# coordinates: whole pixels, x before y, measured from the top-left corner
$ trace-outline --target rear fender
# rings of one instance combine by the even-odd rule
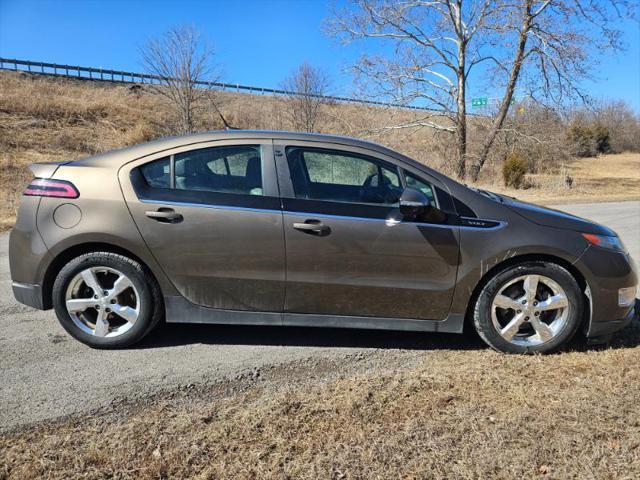
[[[59,166],[55,171],[53,178],[72,182],[79,192],[79,197],[74,199],[42,197],[37,213],[37,226],[43,240],[51,255],[50,263],[63,252],[75,247],[81,250],[83,244],[107,244],[129,251],[141,260],[152,271],[165,295],[175,294],[175,290],[151,254],[131,216],[123,197],[116,173],[113,169],[101,166],[67,164]],[[39,278],[43,279],[49,265],[40,268]],[[72,224],[65,215],[66,211],[74,211]],[[44,174],[49,173],[41,169]]]

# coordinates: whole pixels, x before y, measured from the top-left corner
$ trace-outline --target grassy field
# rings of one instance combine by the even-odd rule
[[[534,187],[526,189],[516,190],[506,188],[500,184],[488,184],[487,188],[528,201],[541,204],[584,203],[614,201],[636,200],[640,199],[640,153],[624,153],[612,155],[605,155],[595,158],[586,158],[576,159],[567,165],[567,170],[574,180],[572,188],[566,188],[556,174],[529,174],[529,179],[534,183]]]
[[[30,163],[76,159],[169,134],[170,114],[156,96],[144,91],[135,91],[124,85],[33,76],[0,71],[0,231],[10,229],[14,222],[20,194],[32,176],[26,168]],[[549,171],[529,176],[531,188],[509,192],[502,186],[499,163],[494,160],[488,162],[479,181],[480,186],[522,198],[543,203],[640,199],[640,154],[622,154],[573,161],[564,166],[574,180],[572,188],[567,188],[558,172],[560,166],[552,164]],[[409,111],[390,110],[352,105],[324,105],[322,132],[361,137],[386,145],[447,174],[452,174],[453,145],[451,140],[429,130],[384,130],[383,126],[409,121],[417,113]],[[252,129],[291,129],[284,114],[284,100],[272,97],[230,93],[222,93],[219,102],[229,122],[236,127]],[[198,130],[222,129],[220,118],[203,113],[198,116]],[[482,134],[474,119],[470,124],[470,137],[476,139]]]
[[[353,358],[329,365],[291,366],[242,384],[216,385],[186,396],[170,392],[125,408],[121,405],[92,415],[70,418],[0,435],[0,478],[96,479],[100,478],[301,479],[447,478],[635,479],[640,477],[640,368],[640,326],[637,322],[619,335],[611,348],[604,350],[582,348],[552,356],[507,356],[485,349],[472,339],[460,344],[446,336],[431,339],[445,343],[445,349],[413,351],[376,350],[366,355],[378,361],[378,367],[354,373],[349,365],[363,359]],[[331,370],[335,373],[327,380],[321,372]]]

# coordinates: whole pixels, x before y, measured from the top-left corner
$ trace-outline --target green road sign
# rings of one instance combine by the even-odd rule
[[[472,107],[483,107],[487,105],[488,103],[488,98],[486,97],[481,97],[477,98],[472,98]]]

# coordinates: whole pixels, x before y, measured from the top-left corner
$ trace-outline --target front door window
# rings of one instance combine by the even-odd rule
[[[296,198],[325,201],[372,204],[390,206],[397,205],[402,189],[397,167],[377,159],[352,153],[302,147],[288,147],[286,153]]]

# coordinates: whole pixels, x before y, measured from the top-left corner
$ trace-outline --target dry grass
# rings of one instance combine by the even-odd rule
[[[564,182],[562,177],[557,174],[533,174],[528,176],[529,181],[534,184],[532,188],[521,190],[515,190],[504,187],[499,181],[486,185],[495,191],[536,203],[551,204],[614,201],[636,200],[640,199],[640,153],[623,153],[602,156],[595,158],[583,158],[574,160],[567,165],[567,172],[573,179],[573,186],[569,189]]]
[[[133,94],[125,87],[115,87],[78,81],[67,81],[36,77],[32,78],[17,74],[2,72],[0,79],[0,230],[8,228],[14,223],[19,195],[31,176],[26,167],[32,163],[75,159],[147,140],[157,135],[156,122],[162,121],[162,116],[150,98]],[[151,128],[155,133],[145,136]]]
[[[145,402],[124,416],[96,415],[81,417],[0,436],[0,454],[6,478],[214,478],[253,479],[257,478],[346,479],[402,478],[551,478],[640,479],[640,368],[640,325],[636,324],[618,337],[617,349],[575,351],[553,356],[509,356],[482,349],[461,351],[443,350],[422,352],[416,366],[402,367],[402,353],[380,352],[371,355],[388,356],[389,371],[381,374],[378,369],[326,382],[308,382],[309,371],[287,376],[286,387],[273,391],[260,382],[237,394],[215,399],[206,390],[187,402],[167,397]],[[308,378],[302,385],[297,382],[299,375]]]
[[[145,91],[135,92],[125,85],[54,78],[0,71],[0,231],[10,228],[14,223],[19,195],[31,176],[26,168],[30,163],[75,159],[170,134],[173,118],[158,97]],[[575,161],[569,165],[569,173],[574,179],[573,189],[566,188],[556,172],[531,175],[532,189],[507,192],[502,185],[499,159],[492,159],[484,170],[480,183],[489,188],[527,199],[545,203],[591,200],[596,198],[600,201],[640,198],[640,153]],[[418,114],[410,111],[390,110],[353,105],[335,104],[324,107],[320,131],[365,138],[384,144],[447,174],[452,174],[453,143],[449,135],[428,130],[384,130],[383,126],[407,122]],[[234,127],[252,129],[291,129],[283,112],[285,99],[234,93],[222,93],[219,100],[228,120]],[[221,119],[210,112],[202,112],[197,119],[199,130],[222,129]],[[483,135],[481,126],[473,118],[469,126],[472,146]]]

